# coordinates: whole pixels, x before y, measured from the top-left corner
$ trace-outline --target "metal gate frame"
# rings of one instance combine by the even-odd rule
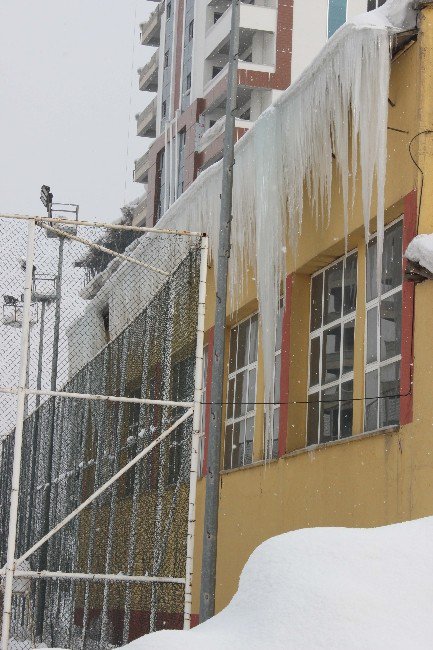
[[[126,226],[103,223],[23,215],[1,214],[1,219],[27,220],[28,227],[20,359],[18,388],[0,387],[0,393],[17,395],[17,410],[15,432],[6,566],[0,569],[0,578],[4,578],[4,597],[1,641],[0,650],[8,650],[12,616],[13,578],[62,578],[72,580],[112,581],[138,583],[167,583],[184,584],[184,629],[189,630],[191,622],[193,566],[195,534],[195,519],[201,415],[203,388],[203,362],[205,309],[209,245],[207,236],[201,233],[144,227]],[[201,238],[197,333],[195,360],[194,395],[193,402],[181,402],[62,392],[58,391],[30,389],[27,385],[27,367],[31,313],[32,276],[35,253],[36,224],[62,236],[102,250],[131,263],[143,266],[149,266],[139,260],[92,243],[66,231],[58,231],[55,226],[64,225],[95,227],[181,236]],[[128,471],[168,437],[170,433],[192,416],[193,420],[190,471],[185,577],[168,577],[73,573],[42,571],[18,570],[24,561],[96,499]],[[186,412],[81,504],[20,557],[15,557],[16,548],[22,449],[26,399],[28,395],[69,398],[180,407],[187,408]]]

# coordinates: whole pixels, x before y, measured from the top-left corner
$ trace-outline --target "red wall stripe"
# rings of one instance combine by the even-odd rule
[[[286,279],[286,299],[282,325],[281,371],[280,378],[280,398],[281,404],[280,408],[279,435],[278,458],[286,453],[286,443],[288,420],[289,381],[290,359],[290,335],[291,315],[292,297],[293,275],[289,274]]]
[[[214,331],[214,327],[212,327],[209,332],[207,367],[205,398],[206,405],[205,406],[205,436],[204,447],[203,470],[202,475],[207,476],[207,463],[210,425],[211,405],[211,391],[212,377],[213,355]]]
[[[412,388],[413,366],[413,337],[414,303],[415,286],[413,282],[404,280],[402,291],[402,345],[401,352],[402,356],[400,378],[400,391],[401,395],[400,404],[400,424],[404,425],[413,421],[413,397]],[[405,252],[408,245],[415,235],[417,230],[417,193],[415,189],[405,197],[404,204],[403,243],[403,252]],[[406,267],[407,261],[403,257],[403,271]]]

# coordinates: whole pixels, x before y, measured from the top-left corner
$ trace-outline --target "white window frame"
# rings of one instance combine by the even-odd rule
[[[278,382],[280,394],[280,401],[281,399],[281,359],[282,351],[283,329],[284,314],[285,306],[283,298],[280,299],[276,332],[277,333],[280,326],[281,328],[281,337],[280,341],[276,340],[276,346],[274,354],[273,383],[273,404],[269,405],[271,412],[274,421],[276,412],[280,413],[280,403],[275,403],[275,397],[277,382]],[[279,416],[278,419],[278,425],[277,429],[273,428],[272,454],[271,458],[278,458],[279,428]],[[278,377],[276,370],[278,357],[280,360],[280,371]],[[266,426],[266,406],[264,410],[265,415],[264,422],[264,426]],[[277,446],[276,450],[274,449],[275,441],[277,442]],[[279,342],[279,348],[277,346]]]
[[[343,373],[344,349],[344,325],[353,321],[356,328],[356,318],[358,302],[358,274],[359,262],[357,249],[354,249],[346,254],[336,259],[330,264],[311,275],[310,282],[309,336],[308,373],[308,402],[310,402],[312,396],[319,394],[319,400],[318,405],[319,411],[317,438],[317,442],[309,444],[321,444],[321,416],[322,404],[320,396],[322,391],[338,387],[339,402],[341,409],[342,399],[342,385],[350,381],[354,382],[354,368],[349,372]],[[330,323],[324,324],[323,321],[325,298],[325,272],[337,264],[343,260],[342,285],[342,315]],[[325,331],[340,325],[341,328],[340,355],[340,375],[338,379],[328,383],[323,383],[322,379],[323,363],[323,336]],[[357,256],[356,273],[356,278],[357,292],[354,310],[346,315],[343,314],[344,306],[344,288],[346,265],[345,261],[352,256]],[[322,305],[321,327],[311,330],[312,283],[314,278],[323,274],[322,287]],[[310,387],[311,353],[312,341],[318,338],[320,342],[319,365],[319,383]],[[340,410],[338,425],[338,439],[341,439],[341,410]],[[306,420],[306,444],[308,447],[308,409],[307,407]]]
[[[381,295],[367,302],[367,295],[366,299],[365,323],[364,334],[364,390],[366,390],[365,386],[367,374],[376,371],[378,372],[377,387],[377,408],[376,429],[366,429],[366,414],[367,398],[372,397],[364,393],[363,426],[364,432],[369,432],[389,428],[389,425],[380,426],[380,414],[382,398],[379,398],[380,388],[380,370],[389,365],[399,362],[401,371],[401,363],[402,357],[401,353],[383,361],[380,360],[380,306],[381,302],[394,295],[401,293],[403,299],[403,270],[400,285],[386,292],[382,292]],[[368,362],[367,356],[368,352],[368,312],[375,308],[377,309],[376,328],[376,361],[372,362]],[[385,227],[385,232],[400,222],[402,223],[402,242],[403,240],[404,214],[399,217]],[[366,248],[365,279],[365,286],[367,291],[368,275],[368,244]],[[377,237],[377,233],[373,233],[370,238],[369,243]],[[403,247],[400,255],[403,257]],[[402,313],[403,311],[403,302],[402,304]]]
[[[251,334],[251,322],[253,318],[257,317],[257,347],[256,360],[245,365],[228,374],[227,387],[227,397],[226,414],[224,432],[224,469],[235,469],[250,464],[254,462],[254,433],[256,413],[257,378],[258,372],[258,336],[259,332],[258,323],[258,312],[240,321],[230,329],[229,358],[230,360],[230,352],[231,334],[234,328],[239,328],[244,323],[249,321],[250,325],[248,332],[248,341],[247,360],[250,356]],[[233,466],[233,442],[230,458],[230,467],[225,467],[225,455],[226,435],[228,426],[234,427],[235,424],[245,422],[245,433],[248,419],[253,419],[253,447],[250,462],[245,462],[245,439],[244,437],[243,456],[238,465]],[[250,371],[255,370],[254,403],[254,408],[250,411],[245,410],[245,414],[235,417],[236,395],[236,376],[245,373],[247,382],[245,393],[248,401],[249,389]],[[233,395],[232,412],[232,417],[228,418],[229,399],[230,380],[235,379]],[[237,363],[239,336],[237,333],[236,342],[236,365]]]

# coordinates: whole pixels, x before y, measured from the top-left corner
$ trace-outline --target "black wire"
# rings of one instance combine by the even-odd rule
[[[363,401],[381,399],[386,399],[406,397],[412,395],[412,386],[407,393],[401,393],[389,395],[384,395],[380,396],[345,399],[332,399],[310,400],[304,401],[300,400],[284,402],[255,402],[251,401],[245,402],[201,402],[202,406],[209,405],[245,405],[268,405],[275,406],[286,405],[309,404],[332,403],[346,403],[358,401]]]
[[[421,182],[419,204],[418,208],[417,221],[417,231],[418,233],[419,222],[422,203],[424,182],[424,172],[416,161],[412,153],[411,147],[415,139],[422,135],[433,134],[433,130],[428,129],[420,132],[415,135],[411,140],[408,146],[410,156],[414,165],[415,165],[421,174]]]

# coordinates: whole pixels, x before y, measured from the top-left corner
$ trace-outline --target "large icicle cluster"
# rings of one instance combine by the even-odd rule
[[[241,295],[247,266],[256,278],[263,336],[265,402],[272,402],[276,315],[285,275],[286,246],[295,252],[302,228],[305,189],[317,223],[324,227],[329,217],[331,202],[331,191],[334,175],[341,188],[344,207],[344,221],[346,234],[359,160],[362,176],[362,199],[366,236],[368,236],[374,185],[376,181],[378,236],[380,243],[383,228],[389,74],[390,70],[389,27],[346,24],[338,31],[307,70],[256,123],[237,145],[234,172],[232,241],[230,280],[230,293],[235,306]],[[184,194],[163,218],[161,225],[204,231],[209,234],[213,259],[217,261],[221,180],[222,168],[219,162],[203,173],[190,190]],[[268,421],[267,431],[271,432],[272,423]]]
[[[232,303],[235,307],[242,294],[247,267],[256,279],[263,337],[265,401],[272,401],[276,316],[284,278],[287,246],[294,252],[302,229],[305,190],[317,224],[325,227],[330,215],[332,182],[338,182],[343,197],[345,234],[360,165],[362,200],[366,238],[369,234],[372,199],[376,192],[379,254],[383,235],[389,78],[390,70],[390,34],[415,27],[416,16],[410,0],[388,0],[380,9],[361,16],[340,28],[298,80],[282,94],[278,101],[259,118],[254,126],[236,145],[236,163],[234,169],[232,243],[229,285]],[[188,191],[181,196],[159,222],[159,226],[206,232],[210,236],[211,253],[216,266],[217,260],[222,166],[221,161],[203,172]],[[113,287],[119,270],[110,282]],[[272,435],[270,421],[266,430]]]

